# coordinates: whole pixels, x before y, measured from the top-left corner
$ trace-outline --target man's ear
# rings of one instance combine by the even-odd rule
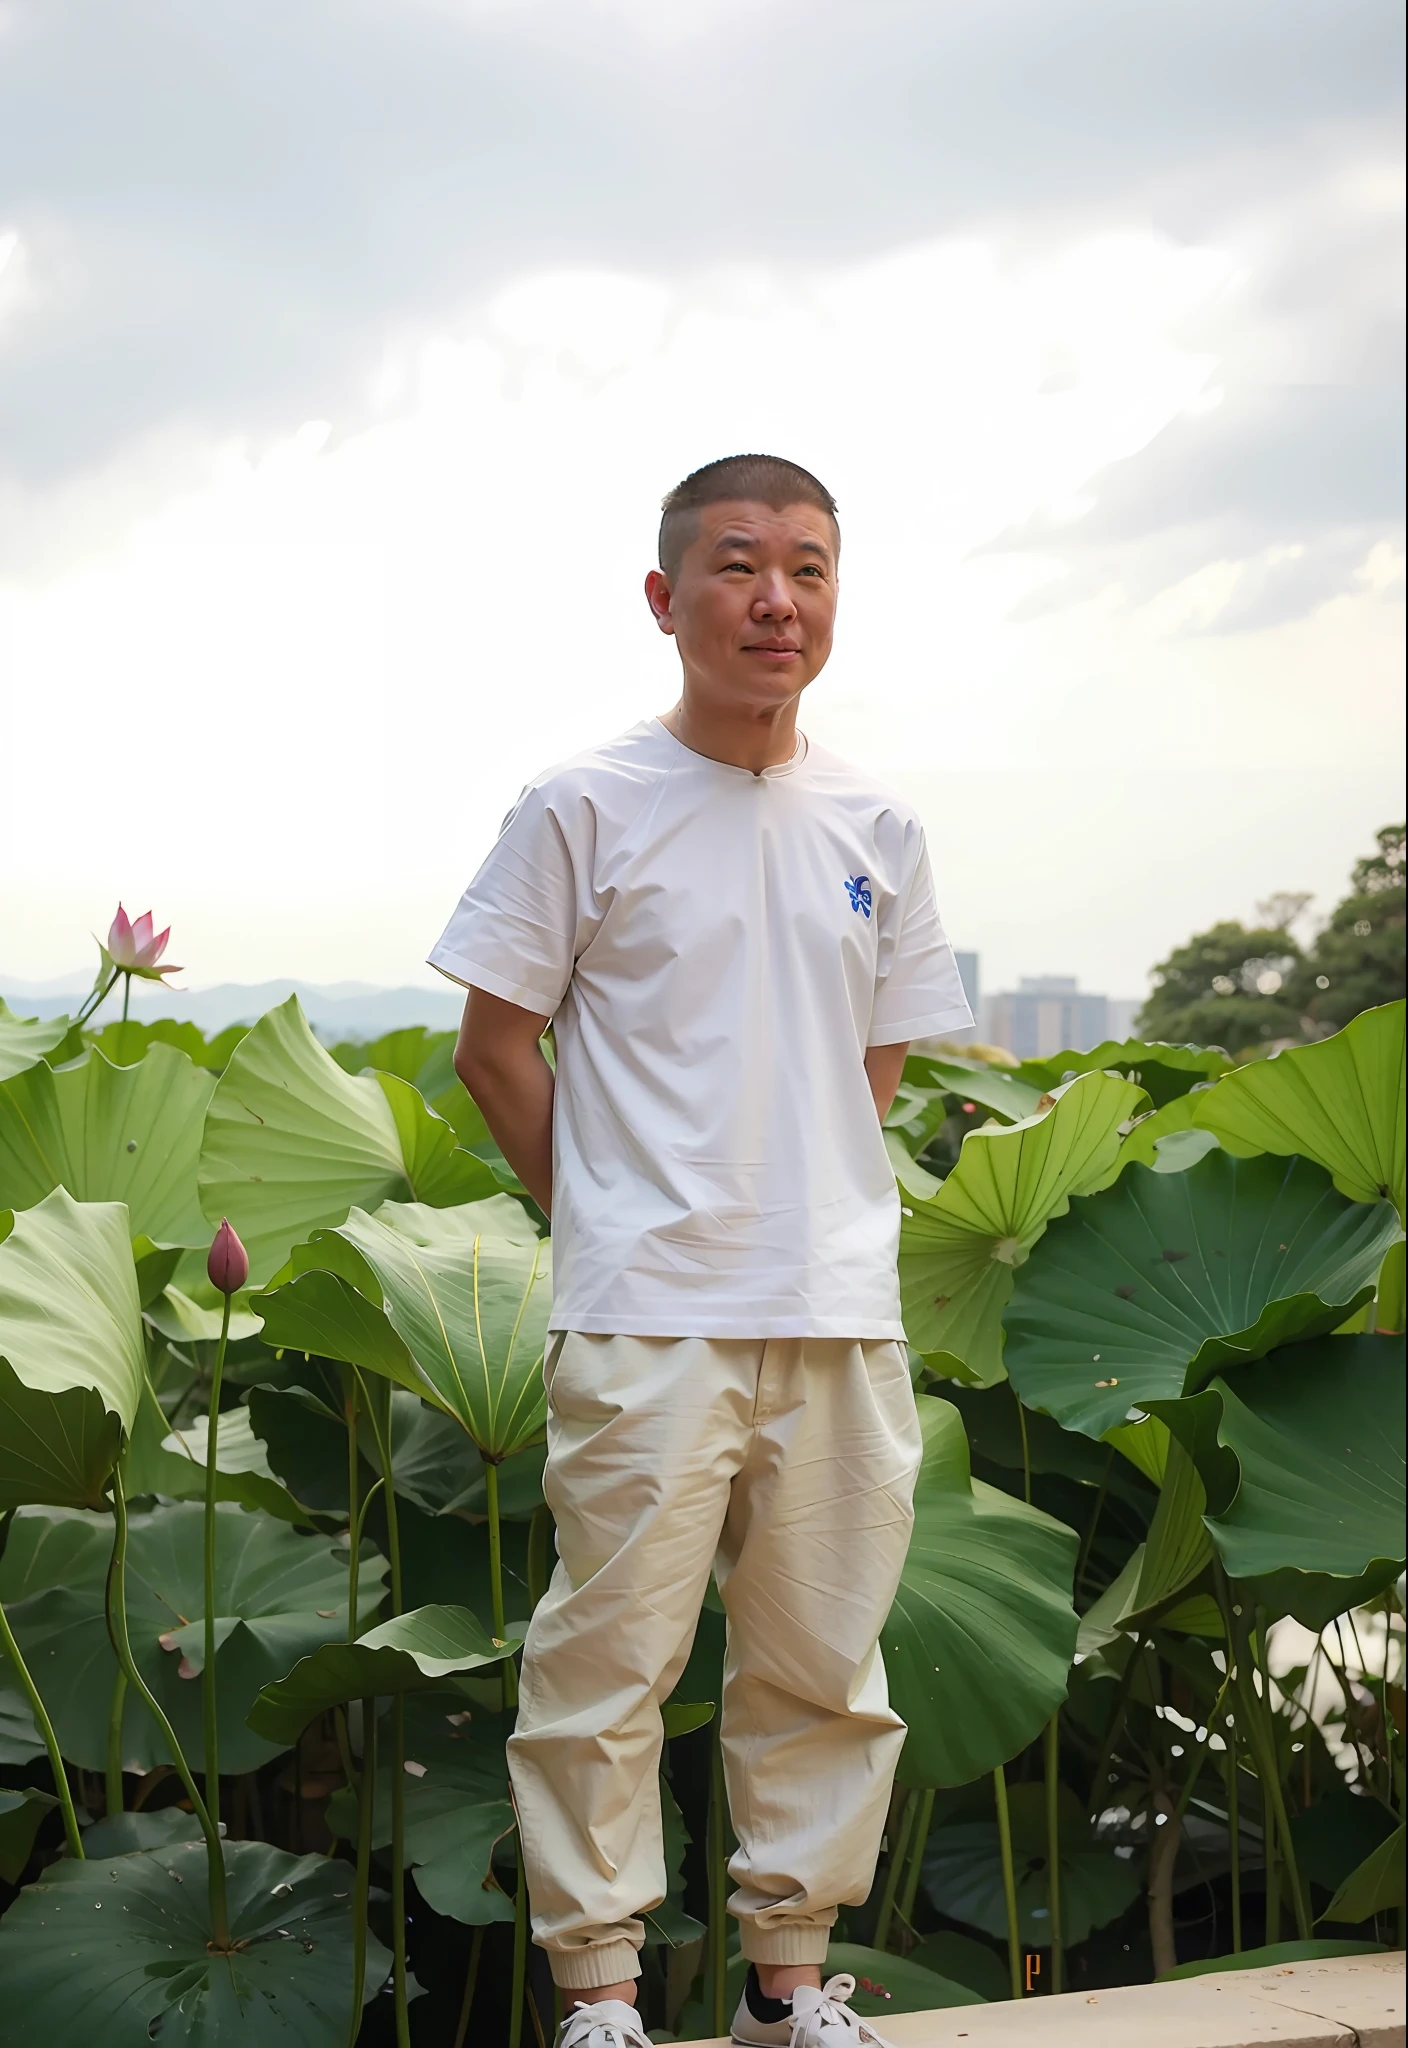
[[[656,569],[648,572],[644,586],[646,598],[659,629],[664,633],[672,635],[674,630],[671,612],[672,594],[670,582],[663,571]]]

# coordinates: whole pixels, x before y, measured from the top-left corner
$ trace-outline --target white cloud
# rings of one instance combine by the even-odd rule
[[[830,269],[758,264],[703,272],[677,288],[621,271],[536,271],[499,290],[477,314],[382,365],[398,409],[349,433],[315,419],[256,453],[233,439],[203,448],[199,483],[68,569],[0,592],[0,658],[14,686],[4,800],[3,969],[34,980],[67,968],[119,896],[173,920],[192,979],[417,979],[424,951],[526,775],[673,698],[673,650],[651,630],[640,595],[662,491],[697,462],[742,446],[774,448],[812,466],[838,492],[845,530],[842,633],[803,722],[911,791],[929,817],[955,936],[984,950],[987,982],[1061,965],[1121,994],[1194,922],[1282,884],[1331,891],[1397,786],[1382,735],[1395,628],[1381,556],[1326,618],[1224,644],[1179,637],[1214,613],[1236,565],[1141,605],[1099,594],[1025,626],[1008,617],[1041,569],[983,546],[1045,507],[1072,504],[1096,476],[1201,403],[1215,359],[1179,338],[1236,270],[1232,254],[1129,233],[1081,240],[1018,261],[973,235]],[[1346,775],[1355,794],[1290,817],[1276,783]],[[1183,851],[1128,862],[1118,850],[1151,830],[1151,805]],[[1233,777],[1236,803],[1207,801]]]

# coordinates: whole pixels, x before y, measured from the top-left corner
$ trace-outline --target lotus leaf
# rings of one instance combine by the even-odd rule
[[[1116,1072],[1141,1084],[1157,1111],[1188,1094],[1191,1089],[1203,1088],[1231,1069],[1233,1063],[1220,1048],[1130,1040],[1105,1042],[1089,1051],[1064,1050],[1046,1059],[1022,1060],[1014,1078],[1036,1089],[1049,1090],[1079,1074],[1093,1071]]]
[[[1006,1938],[1006,1922],[999,1837],[996,1819],[949,1822],[933,1831],[923,1860],[923,1885],[932,1905],[944,1915],[999,1939]],[[1143,1887],[1139,1868],[1094,1839],[1074,1796],[1062,1790],[1059,1826],[1062,1932],[1065,1943],[1072,1946],[1125,1913]],[[1044,1788],[1037,1784],[1014,1784],[1007,1790],[1021,1940],[1029,1948],[1047,1948],[1051,1940],[1047,1878],[1047,1835]]]
[[[29,1208],[61,1184],[80,1202],[125,1202],[132,1236],[142,1233],[159,1245],[208,1244],[210,1233],[197,1201],[196,1180],[201,1121],[215,1083],[180,1052],[160,1043],[136,1066],[115,1065],[96,1049],[58,1070],[40,1062],[0,1085],[0,1207]]]
[[[513,1919],[513,1900],[496,1882],[492,1870],[494,1850],[514,1829],[505,1751],[509,1718],[471,1706],[462,1695],[426,1692],[412,1696],[405,1703],[405,1755],[410,1768],[405,1783],[405,1850],[422,1897],[436,1910],[471,1926]],[[377,1847],[388,1846],[391,1834],[390,1769],[384,1762],[376,1773],[372,1838]],[[329,1813],[330,1825],[350,1839],[355,1831],[356,1800],[346,1792],[334,1796]]]
[[[1022,1079],[1008,1069],[975,1062],[971,1066],[961,1061],[945,1060],[927,1055],[911,1055],[904,1065],[906,1074],[961,1101],[981,1105],[1011,1124],[1037,1115],[1047,1088]]]
[[[1363,1012],[1330,1038],[1239,1068],[1199,1099],[1195,1121],[1215,1134],[1226,1150],[1242,1153],[1302,1154],[1327,1168],[1341,1192],[1355,1201],[1393,1200],[1402,1223],[1405,1211],[1405,1004],[1401,1001]]]
[[[1387,1952],[1381,1944],[1352,1941],[1311,1939],[1276,1943],[1232,1954],[1209,1957],[1184,1964],[1161,1974],[1155,1981],[1161,1983],[1222,1972],[1226,1970],[1267,1969],[1310,1961]]]
[[[0,1787],[0,1879],[11,1885],[18,1883],[33,1851],[35,1839],[44,1820],[57,1809],[59,1802],[54,1795],[34,1786],[26,1786],[16,1790]]]
[[[71,1028],[67,1016],[45,1019],[18,1016],[0,999],[0,1083],[34,1065],[61,1045]]]
[[[0,1923],[0,1998],[11,2013],[23,2013],[27,2041],[55,2044],[102,2043],[104,2048],[150,2048],[151,2041],[205,2048],[235,2041],[286,2041],[290,2048],[344,2048],[351,2019],[351,1886],[347,1867],[319,1856],[296,1857],[258,1841],[225,1844],[232,1950],[222,1955],[209,1951],[204,1845],[192,1842],[104,1861],[61,1859],[25,1890]],[[390,1956],[373,1940],[366,1979],[367,1994],[374,1992],[390,1966]]]
[[[303,1346],[389,1376],[455,1418],[488,1460],[503,1459],[541,1435],[546,1414],[541,1368],[550,1302],[549,1248],[543,1240],[518,1241],[485,1232],[479,1204],[466,1205],[466,1212],[444,1211],[431,1229],[417,1205],[387,1204],[374,1217],[356,1210],[338,1231],[320,1231],[296,1254],[294,1277],[256,1298],[269,1341]]]
[[[30,1502],[76,1505],[99,1502],[123,1433],[134,1423],[145,1375],[139,1301],[125,1209],[120,1203],[79,1203],[61,1186],[30,1209],[15,1215],[0,1247],[0,1509]]]
[[[943,1786],[967,1783],[1011,1756],[1035,1737],[1064,1696],[1078,1628],[1070,1597],[1077,1542],[1070,1528],[994,1487],[972,1480],[962,1418],[950,1403],[925,1395],[918,1402],[925,1449],[915,1495],[915,1527],[899,1590],[881,1638],[893,1703],[910,1726],[898,1776],[906,1785]]]
[[[172,1499],[204,1499],[208,1418],[202,1414],[173,1433],[149,1386],[124,1462],[125,1483],[130,1497],[157,1494]],[[308,1510],[282,1485],[270,1468],[264,1443],[253,1432],[248,1408],[238,1407],[223,1412],[218,1435],[217,1499],[268,1513],[285,1522],[308,1523]]]
[[[325,1537],[301,1537],[286,1525],[224,1504],[217,1508],[217,1661],[222,1766],[233,1774],[256,1768],[277,1751],[243,1724],[261,1689],[323,1643],[347,1636],[346,1550]],[[100,1516],[28,1509],[16,1517],[0,1568],[0,1589],[16,1638],[52,1714],[64,1756],[85,1769],[102,1769],[106,1758],[108,1708],[117,1667],[108,1636],[104,1599],[112,1536],[111,1519]],[[129,1625],[137,1666],[169,1716],[193,1768],[199,1770],[203,1747],[199,1674],[203,1658],[202,1511],[196,1504],[179,1503],[132,1515],[127,1574]],[[128,1693],[122,1736],[123,1764],[143,1771],[167,1761],[156,1725],[138,1696]],[[382,1558],[362,1558],[358,1620],[373,1620],[387,1570]]]
[[[1351,1581],[1375,1569],[1384,1584],[1405,1559],[1403,1340],[1362,1334],[1329,1338],[1285,1348],[1228,1380],[1219,1377],[1197,1401],[1159,1403],[1158,1410],[1199,1466],[1211,1506],[1207,1526],[1229,1575],[1250,1580],[1285,1570]],[[1333,1612],[1349,1603],[1347,1585]]]
[[[1335,1190],[1326,1171],[1306,1159],[1234,1158],[1218,1149],[1181,1174],[1158,1174],[1134,1164],[1109,1188],[1071,1204],[1018,1274],[1004,1318],[1008,1374],[1023,1400],[1053,1415],[1065,1426],[1097,1437],[1121,1424],[1130,1408],[1194,1392],[1218,1369],[1262,1356],[1288,1340],[1331,1331],[1372,1294],[1376,1273],[1399,1230],[1391,1205],[1351,1203]]]
[[[235,1049],[210,1101],[200,1152],[199,1195],[209,1222],[228,1216],[248,1248],[254,1281],[268,1280],[296,1244],[319,1226],[339,1224],[357,1204],[372,1207],[392,1196],[457,1203],[496,1192],[498,1183],[484,1163],[458,1148],[451,1128],[432,1113],[414,1089],[394,1076],[356,1077],[346,1074],[314,1038],[295,996],[260,1019]]]
[[[956,1165],[933,1198],[907,1206],[901,1230],[900,1277],[905,1325],[910,1342],[944,1373],[990,1385],[1003,1376],[1002,1314],[1011,1292],[1013,1275],[1052,1219],[1065,1213],[1070,1196],[1105,1182],[1118,1156],[1120,1126],[1145,1098],[1135,1083],[1091,1073],[1062,1088],[1047,1111],[1010,1126],[969,1132]]]
[[[170,1046],[185,1054],[196,1066],[220,1072],[250,1027],[242,1024],[230,1025],[209,1040],[194,1022],[160,1018],[148,1022],[130,1018],[110,1021],[101,1028],[83,1033],[87,1043],[101,1050],[116,1065],[131,1065],[141,1060],[154,1043]]]
[[[1393,1834],[1376,1848],[1340,1885],[1320,1919],[1348,1923],[1361,1922],[1405,1904],[1405,1827],[1401,1823]]]
[[[398,1694],[440,1684],[447,1675],[499,1663],[520,1646],[520,1638],[494,1640],[469,1610],[461,1606],[425,1606],[383,1622],[354,1641],[329,1643],[302,1659],[286,1677],[265,1685],[248,1716],[249,1725],[271,1742],[290,1746],[310,1720],[331,1706],[355,1698]]]

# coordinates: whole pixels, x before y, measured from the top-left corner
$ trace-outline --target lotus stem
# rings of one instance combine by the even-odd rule
[[[116,1653],[130,1683],[150,1710],[191,1803],[207,1847],[208,1893],[213,1949],[228,1953],[230,1944],[223,1847],[217,1827],[199,1790],[171,1723],[137,1668],[131,1649],[125,1599],[125,1575],[128,1539],[128,1520],[121,1464],[113,1470],[113,1495],[115,1530],[113,1550],[109,1570],[108,1609]]]
[[[1116,1453],[1114,1446],[1110,1444],[1107,1448],[1107,1457],[1097,1491],[1093,1510],[1080,1547],[1073,1583],[1075,1593],[1079,1598],[1108,1490],[1108,1481]]]
[[[397,2048],[410,2048],[407,1976],[405,1897],[404,1804],[405,1774],[405,1697],[397,1695],[392,1708],[393,1747],[391,1765],[391,1872],[394,2000]],[[377,1387],[375,1398],[368,1396],[368,1410],[377,1444],[383,1483],[391,1582],[392,1617],[403,1611],[403,1583],[393,1465],[393,1429],[390,1385],[384,1382]]]
[[[484,1928],[481,1924],[474,1929],[460,2012],[451,2048],[464,2048],[473,2006],[484,1939]]]
[[[85,1856],[70,1785],[51,1719],[21,1653],[3,1606],[0,1601],[0,1646],[13,1664],[47,1753],[63,1818],[67,1848],[72,1857],[83,1861]]]
[[[516,1843],[517,1881],[515,1901],[513,1951],[508,2048],[521,2048],[523,2019],[527,1979],[528,1937],[528,1894],[520,1829]]]
[[[494,1637],[502,1643],[506,1636],[498,1465],[486,1458],[484,1462],[489,1551],[491,1604]],[[501,1662],[502,1705],[506,1711],[517,1705],[517,1671],[511,1656]]]
[[[1234,1955],[1242,1953],[1243,1943],[1241,1881],[1238,1764],[1234,1740],[1228,1740],[1226,1752],[1229,1860],[1232,1889],[1231,1901],[1232,1919],[1232,1951]]]
[[[726,1915],[727,1872],[726,1861],[726,1792],[718,1719],[716,1715],[711,1732],[710,1769],[710,1800],[708,1816],[707,1851],[709,1920],[709,1973],[707,2001],[713,2034],[723,2036],[728,2030],[726,1983],[727,1959]]]
[[[212,1375],[209,1401],[204,1504],[204,1666],[202,1676],[204,1779],[207,1808],[218,1831],[220,1812],[217,1685],[216,1678],[216,1512],[219,1406],[231,1314],[232,1294],[222,1294],[222,1322]]]
[[[935,1788],[927,1788],[920,1794],[917,1817],[910,1845],[908,1866],[897,1910],[903,1925],[913,1934],[913,1921],[922,1869],[923,1858],[931,1826],[935,1797]]]
[[[1235,1655],[1234,1692],[1239,1704],[1239,1721],[1246,1731],[1263,1798],[1268,1919],[1274,1902],[1279,1912],[1279,1900],[1273,1893],[1273,1855],[1278,1851],[1285,1865],[1300,1940],[1312,1939],[1312,1926],[1300,1877],[1277,1766],[1270,1697],[1269,1670],[1263,1669],[1266,1697],[1259,1696],[1253,1677],[1255,1662],[1250,1618],[1233,1596],[1235,1591],[1219,1561],[1214,1560],[1217,1595],[1223,1614],[1229,1658]]]
[[[1029,1507],[1032,1503],[1032,1479],[1028,1435],[1024,1406],[1014,1386],[1013,1391],[1018,1416],[1022,1455],[1023,1483],[1023,1499]]]
[[[102,1004],[117,980],[119,970],[115,970],[106,982],[94,990],[72,1021],[76,1027],[84,1025]]]
[[[895,1825],[892,1831],[892,1844],[874,1934],[874,1946],[881,1951],[887,1949],[899,1884],[916,1810],[916,1802],[913,1793],[905,1791],[900,1794],[899,1806]]]
[[[1021,1941],[1008,1801],[1004,1767],[1000,1765],[993,1771],[993,1777],[1007,1925],[1007,1940],[1011,1997],[1018,2000],[1024,1997]]]
[[[358,1415],[358,1379],[353,1369],[343,1368],[344,1408],[348,1453],[348,1503],[349,1543],[348,1600],[348,1642],[356,1639],[359,1586],[360,1515],[358,1502],[359,1470],[357,1427]]]
[[[126,1673],[119,1666],[115,1673],[110,1698],[107,1738],[105,1780],[105,1811],[109,1817],[124,1810],[125,1800],[122,1760],[122,1739],[127,1683]]]
[[[1047,1844],[1047,1885],[1051,1940],[1051,1991],[1054,1996],[1063,1990],[1063,1951],[1060,1874],[1059,1797],[1059,1707],[1046,1725],[1043,1735],[1045,1778],[1045,1809]]]
[[[353,1999],[348,2048],[354,2048],[361,2029],[365,1987],[368,1913],[375,1791],[376,1759],[376,1731],[375,1700],[365,1697],[361,1702],[362,1724],[362,1766],[358,1792],[358,1811],[353,1919]]]

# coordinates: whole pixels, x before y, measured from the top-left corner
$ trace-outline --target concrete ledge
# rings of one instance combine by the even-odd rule
[[[1286,1964],[1253,1971],[1230,1971],[1159,1985],[1133,1985],[1092,1992],[902,2015],[876,2022],[899,2048],[1058,2048],[1272,2048],[1405,2048],[1405,1959],[1401,1953]]]

